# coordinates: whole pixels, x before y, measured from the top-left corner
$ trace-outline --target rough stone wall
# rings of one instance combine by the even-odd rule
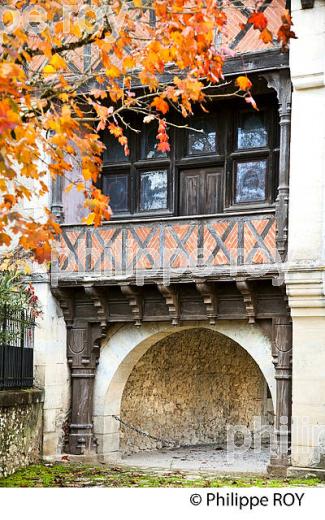
[[[188,330],[176,334],[160,341],[141,358],[131,373],[124,390],[121,409],[121,419],[131,425],[157,438],[175,442],[181,445],[192,445],[214,443],[221,444],[225,443],[226,426],[230,424],[252,428],[253,416],[263,417],[266,412],[266,383],[260,370],[249,354],[232,340],[210,330]],[[141,450],[161,448],[163,444],[122,426],[121,430],[120,445],[123,454]]]
[[[38,390],[27,390],[23,391],[0,391],[0,477],[9,475],[19,468],[39,461],[41,456],[42,440],[43,406],[42,392]]]

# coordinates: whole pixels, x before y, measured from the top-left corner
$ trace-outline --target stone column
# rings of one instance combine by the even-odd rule
[[[68,446],[68,452],[72,454],[83,455],[96,451],[96,441],[93,431],[93,393],[95,374],[99,356],[99,347],[94,344],[98,336],[98,327],[90,324],[83,324],[79,326],[77,325],[68,328],[68,350],[67,355],[71,373],[71,419]]]
[[[291,442],[291,426],[292,404],[292,325],[290,317],[285,316],[281,317],[273,318],[272,341],[272,348],[273,362],[275,366],[276,392],[276,403],[275,426],[276,445],[271,456],[270,464],[267,470],[271,473],[286,474],[286,469],[290,464]]]

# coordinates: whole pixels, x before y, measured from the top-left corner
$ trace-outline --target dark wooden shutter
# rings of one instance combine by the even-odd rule
[[[181,172],[180,179],[180,211],[181,215],[195,215],[200,213],[200,208],[201,174],[201,170],[186,170]]]
[[[180,172],[180,215],[187,215],[212,214],[222,212],[223,200],[223,169],[210,168],[206,169],[202,169],[184,170]]]
[[[203,184],[203,189],[201,210],[202,214],[212,214],[222,212],[223,186],[222,179],[223,181],[223,170],[207,170],[205,176]]]

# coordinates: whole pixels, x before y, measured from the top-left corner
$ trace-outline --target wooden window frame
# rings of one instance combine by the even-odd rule
[[[260,112],[265,114],[264,118],[267,124],[268,142],[266,147],[243,149],[237,149],[237,131],[240,120],[243,114],[251,112],[252,109],[239,107],[237,103],[227,103],[216,107],[214,113],[196,115],[200,119],[206,117],[211,120],[216,117],[216,135],[217,149],[216,153],[192,155],[188,154],[188,145],[186,137],[188,130],[182,128],[176,129],[172,126],[169,130],[171,149],[168,158],[156,158],[142,159],[141,135],[130,132],[129,136],[131,153],[129,161],[104,163],[102,178],[109,172],[113,174],[129,172],[129,211],[113,214],[112,220],[125,220],[153,218],[157,217],[180,216],[181,201],[180,196],[181,191],[180,180],[182,170],[213,168],[219,169],[223,167],[222,192],[222,212],[226,214],[230,212],[235,213],[274,208],[277,191],[279,152],[279,125],[277,108],[275,103],[259,103]],[[258,201],[235,203],[236,163],[253,161],[258,159],[267,159],[267,165],[265,191],[266,196],[264,201]],[[145,171],[166,169],[168,173],[167,203],[168,209],[144,211],[140,209],[140,173]],[[179,117],[174,122],[180,126],[184,126],[184,120]],[[102,187],[104,183],[98,183]]]

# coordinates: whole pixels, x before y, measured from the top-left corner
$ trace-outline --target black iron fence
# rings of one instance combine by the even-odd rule
[[[13,310],[3,306],[0,310],[0,389],[27,388],[33,386],[33,359],[34,329],[35,323],[29,311],[23,310]]]

